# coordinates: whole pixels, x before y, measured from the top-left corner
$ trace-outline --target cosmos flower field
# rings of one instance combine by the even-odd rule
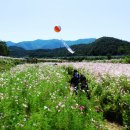
[[[11,130],[19,129],[24,130],[88,130],[107,129],[105,126],[105,119],[118,123],[124,127],[125,129],[129,128],[130,124],[129,113],[130,115],[130,81],[127,75],[113,75],[113,76],[106,74],[100,76],[100,83],[97,79],[97,76],[87,71],[83,67],[79,67],[79,72],[85,75],[88,80],[89,90],[91,97],[90,99],[87,99],[86,94],[79,90],[77,95],[76,95],[70,91],[70,86],[69,81],[71,77],[73,70],[73,66],[67,65],[68,64],[60,66],[54,64],[42,63],[37,64],[28,64],[18,65],[10,69],[9,71],[3,72],[0,75],[0,100],[1,98],[0,107],[0,125],[2,130],[10,129]],[[113,121],[110,116],[111,114],[115,115]]]
[[[129,78],[130,78],[130,64],[126,64],[116,63],[115,64],[111,63],[101,63],[85,62],[75,62],[77,63],[73,62],[69,62],[71,63],[62,63],[62,65],[71,65],[78,69],[80,68],[84,69],[83,68],[93,74],[98,77],[99,76],[108,74],[112,76],[116,76],[118,77],[123,75]]]

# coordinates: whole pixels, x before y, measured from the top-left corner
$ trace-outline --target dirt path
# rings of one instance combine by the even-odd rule
[[[105,124],[106,129],[111,130],[123,130],[123,127],[118,125],[114,123],[106,122],[106,126]]]

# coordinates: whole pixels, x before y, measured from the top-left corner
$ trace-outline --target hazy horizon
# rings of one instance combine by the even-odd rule
[[[7,42],[12,42],[18,44],[16,43],[25,42],[29,42],[39,40],[60,40],[62,39],[35,39],[33,40],[25,40],[16,42],[12,41],[4,41]],[[78,39],[73,39],[71,40],[67,39],[63,39],[62,40],[69,41],[73,41],[87,39],[99,39],[97,38],[80,38]],[[115,39],[117,39],[126,41],[130,42],[130,41],[118,38]],[[106,37],[108,36],[104,36],[102,37]],[[101,38],[100,36],[99,38]],[[115,38],[114,36],[113,38]]]

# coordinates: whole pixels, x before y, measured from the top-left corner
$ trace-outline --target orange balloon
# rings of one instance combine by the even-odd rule
[[[61,31],[61,27],[59,26],[55,26],[54,29],[55,32],[60,32]]]

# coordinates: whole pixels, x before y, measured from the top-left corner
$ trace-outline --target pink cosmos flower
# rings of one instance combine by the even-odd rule
[[[79,107],[80,111],[83,111],[85,107],[83,106],[81,106]]]

